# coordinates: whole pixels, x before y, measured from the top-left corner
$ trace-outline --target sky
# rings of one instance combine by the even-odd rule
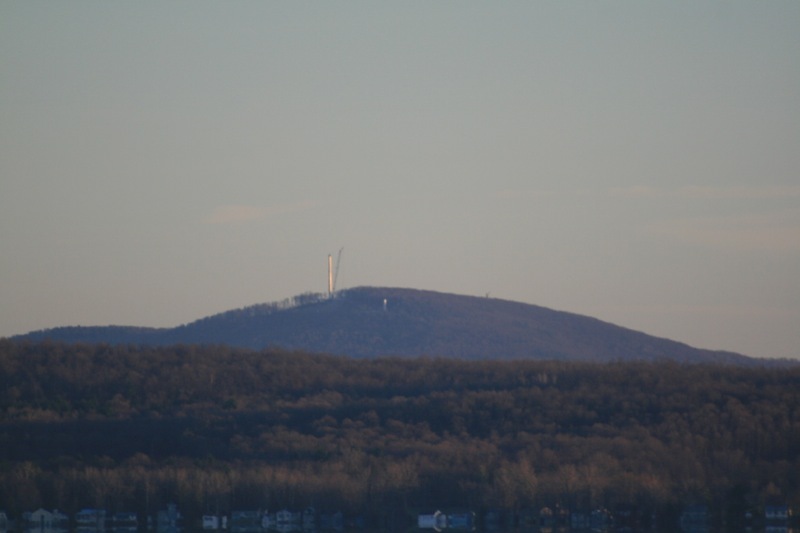
[[[336,287],[389,286],[503,298],[581,314],[702,348],[728,350],[758,357],[800,358],[800,11],[797,0],[752,1],[372,2],[145,1],[141,2],[0,0],[0,337],[66,325],[176,326],[219,312],[327,289],[327,257],[343,248]]]

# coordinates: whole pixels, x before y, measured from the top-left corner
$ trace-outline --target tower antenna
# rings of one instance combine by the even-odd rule
[[[328,256],[328,298],[332,297],[333,291],[333,273],[332,260],[332,256],[330,253]]]
[[[343,247],[339,249],[337,256],[334,273],[333,282],[331,288],[332,288],[331,292],[335,292],[338,278]]]

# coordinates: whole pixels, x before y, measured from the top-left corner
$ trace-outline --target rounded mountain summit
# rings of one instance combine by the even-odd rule
[[[304,294],[281,302],[255,305],[210,316],[175,328],[163,329],[116,326],[94,327],[64,327],[33,332],[18,338],[33,340],[48,339],[69,342],[101,342],[113,344],[162,345],[181,344],[220,344],[253,349],[272,347],[351,356],[361,358],[384,356],[430,356],[480,360],[537,359],[595,361],[654,360],[668,359],[681,362],[704,363],[757,364],[758,360],[730,352],[697,349],[682,343],[652,336],[585,316],[507,300],[401,288],[359,287],[340,291],[334,295]]]

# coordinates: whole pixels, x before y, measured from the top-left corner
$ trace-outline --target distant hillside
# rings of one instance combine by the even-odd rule
[[[332,300],[315,294],[303,295],[282,303],[256,305],[215,315],[172,329],[117,327],[67,327],[34,332],[20,337],[35,340],[49,339],[72,342],[157,345],[184,344],[218,344],[257,349],[276,347],[359,357],[373,357],[386,355],[413,356],[425,355],[469,359],[544,359],[593,361],[670,359],[682,362],[718,362],[740,364],[753,364],[761,361],[730,352],[704,350],[610,324],[593,318],[512,301],[408,289],[361,287],[339,292]]]

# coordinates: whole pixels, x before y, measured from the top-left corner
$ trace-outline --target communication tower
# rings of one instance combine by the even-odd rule
[[[331,298],[333,294],[333,269],[332,256],[330,253],[328,256],[328,298]]]
[[[333,258],[331,254],[328,255],[328,298],[333,298],[336,288],[336,282],[338,278],[338,275],[343,248],[340,248],[338,252],[336,261],[335,270],[333,263]]]

